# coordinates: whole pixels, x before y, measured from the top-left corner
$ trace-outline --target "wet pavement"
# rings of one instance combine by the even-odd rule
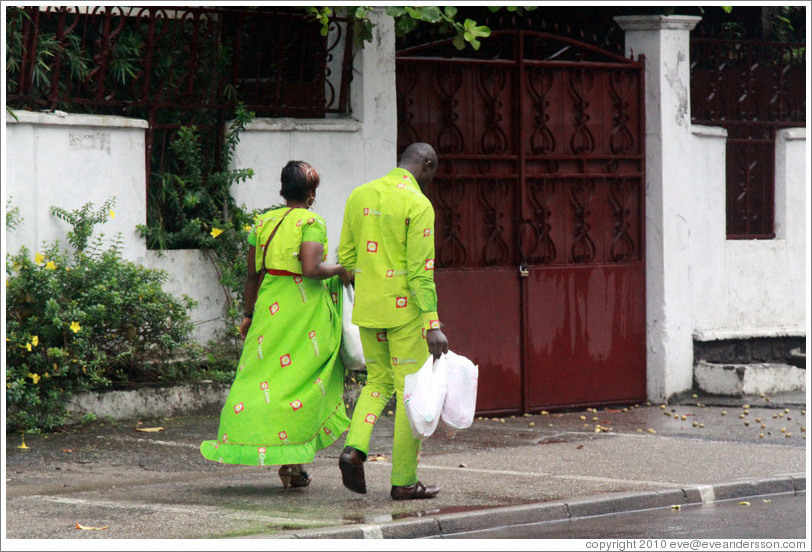
[[[448,536],[442,535],[434,538],[488,539],[622,539],[643,542],[666,539],[805,539],[806,493],[770,495],[766,497],[752,497],[745,501],[737,499],[704,504],[689,505],[679,508],[663,508],[525,525],[475,531]],[[653,542],[649,548],[665,548],[665,542]]]
[[[804,492],[806,481],[806,395],[751,397],[735,401],[698,396],[672,405],[632,405],[475,420],[473,427],[450,437],[442,430],[425,441],[419,472],[422,481],[443,488],[435,500],[394,502],[388,496],[393,416],[382,416],[375,429],[366,469],[369,495],[357,495],[343,488],[336,462],[344,441],[320,452],[309,470],[315,481],[306,489],[282,489],[274,468],[223,465],[207,461],[199,454],[199,442],[217,434],[218,414],[96,423],[49,434],[24,436],[6,435],[6,539],[19,539],[264,538],[417,538],[522,523],[582,518],[591,515],[701,503],[763,494]]]

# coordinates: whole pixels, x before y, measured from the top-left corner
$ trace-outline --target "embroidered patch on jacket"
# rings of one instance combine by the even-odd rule
[[[386,342],[387,340],[387,335],[386,331],[381,331],[383,332],[378,332],[376,333],[377,341],[380,342]]]
[[[375,253],[378,251],[378,243],[373,241],[368,241],[367,244],[366,248],[368,252]]]
[[[290,405],[295,412],[303,407],[303,405],[302,401],[297,399],[290,403]]]
[[[434,270],[434,259],[427,259],[425,263],[425,270]]]
[[[374,424],[377,420],[377,416],[369,412],[365,418],[365,422],[370,424]]]
[[[243,411],[244,409],[244,405],[243,403],[239,403],[235,405],[234,408],[235,413],[239,413]]]
[[[287,354],[280,357],[280,364],[283,368],[284,367],[291,365],[291,359],[290,354]]]
[[[408,301],[406,297],[397,297],[396,300],[396,308],[405,308],[407,305]]]
[[[276,302],[271,305],[270,306],[269,308],[271,315],[275,315],[279,310],[279,307],[278,302]]]

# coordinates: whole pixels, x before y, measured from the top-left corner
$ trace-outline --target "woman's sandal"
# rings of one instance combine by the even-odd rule
[[[290,486],[297,488],[308,487],[312,480],[307,471],[303,470],[301,465],[298,464],[291,467],[291,471]]]

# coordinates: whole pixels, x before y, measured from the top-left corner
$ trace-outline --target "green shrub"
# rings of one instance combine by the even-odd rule
[[[32,431],[52,429],[64,423],[68,397],[78,391],[107,387],[114,383],[137,379],[139,374],[190,352],[193,325],[187,313],[196,303],[188,297],[179,300],[162,289],[168,277],[164,271],[145,268],[121,258],[119,241],[103,249],[100,237],[86,250],[70,255],[54,244],[33,255],[25,248],[6,260],[7,283],[6,365],[7,429]]]

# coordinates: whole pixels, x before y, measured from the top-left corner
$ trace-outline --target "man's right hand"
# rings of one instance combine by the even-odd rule
[[[447,339],[443,332],[439,329],[431,329],[427,331],[426,338],[430,353],[437,359],[444,353],[447,353],[449,349]]]

